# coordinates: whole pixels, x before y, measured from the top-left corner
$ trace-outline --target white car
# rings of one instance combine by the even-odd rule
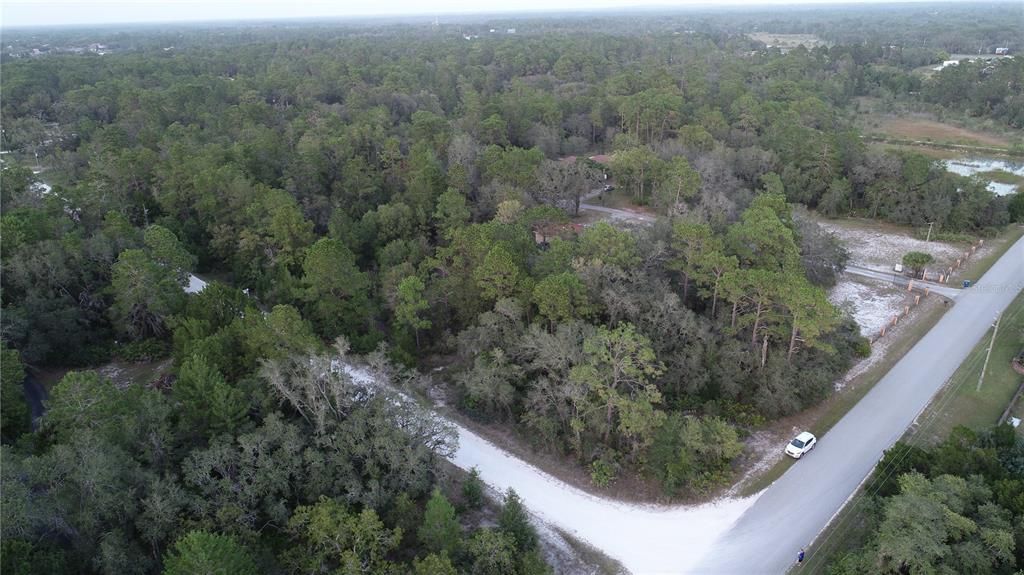
[[[794,458],[798,459],[808,452],[813,449],[816,444],[816,437],[812,434],[808,432],[802,432],[787,445],[785,449],[786,454]]]

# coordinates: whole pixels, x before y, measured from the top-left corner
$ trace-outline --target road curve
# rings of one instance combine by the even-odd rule
[[[880,382],[823,437],[814,451],[793,466],[764,492],[758,499],[714,545],[692,572],[704,574],[784,573],[794,562],[800,548],[809,545],[847,501],[883,454],[904,432],[963,361],[989,328],[997,314],[1003,311],[1024,287],[1024,242],[1023,238],[1016,242],[974,286],[961,292],[952,308],[883,378]]]

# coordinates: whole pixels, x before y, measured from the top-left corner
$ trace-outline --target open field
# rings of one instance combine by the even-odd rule
[[[1024,176],[1019,175],[1000,169],[988,171],[980,172],[976,175],[982,179],[990,180],[994,182],[1016,185],[1024,184]]]
[[[960,158],[964,155],[962,151],[954,149],[941,147],[922,145],[913,145],[897,144],[890,141],[868,141],[868,149],[895,153],[900,152],[911,151],[935,159],[943,159],[943,160]]]
[[[938,143],[952,143],[998,147],[1009,147],[1010,141],[1003,137],[922,118],[890,117],[883,117],[877,119],[878,125],[874,130],[882,135],[900,139],[931,141]]]
[[[1019,133],[1006,130],[988,121],[980,121],[965,117],[956,122],[949,120],[940,121],[928,108],[906,103],[884,103],[876,97],[858,97],[856,101],[857,110],[856,123],[866,140],[876,145],[884,143],[897,149],[911,149],[932,157],[949,159],[958,157],[965,153],[984,154],[1010,154],[1015,142],[1020,142]]]
[[[786,34],[762,32],[748,34],[748,37],[756,41],[763,42],[769,47],[778,47],[784,50],[792,49],[802,45],[809,49],[814,47],[828,45],[825,41],[813,34]]]

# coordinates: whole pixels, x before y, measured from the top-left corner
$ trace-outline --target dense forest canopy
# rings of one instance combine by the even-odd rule
[[[1005,425],[980,433],[958,426],[943,443],[929,449],[900,442],[887,451],[865,488],[867,501],[863,502],[865,542],[860,548],[842,553],[828,568],[829,575],[851,575],[865,573],[910,573],[943,572],[988,574],[1017,573],[1024,560],[1024,441],[1011,426]]]
[[[923,80],[911,71],[982,39],[1014,47],[1006,4],[979,10],[977,24],[952,26],[904,7],[883,12],[888,24],[868,30],[877,13],[866,8],[795,12],[784,27],[769,16],[720,11],[692,15],[458,20],[455,24],[306,23],[11,32],[4,37],[2,95],[2,216],[4,569],[14,572],[195,572],[201,559],[234,572],[303,572],[335,568],[367,573],[546,573],[515,494],[508,494],[498,529],[462,526],[444,492],[442,457],[451,449],[451,431],[430,413],[382,392],[370,393],[331,362],[353,348],[397,388],[441,388],[460,410],[478,421],[507,426],[537,445],[584,465],[599,485],[627,470],[648,475],[670,496],[703,494],[726,481],[745,429],[818,403],[868,345],[853,322],[825,298],[847,258],[844,248],[805,214],[856,215],[918,226],[933,221],[942,232],[989,233],[1009,222],[1009,200],[919,154],[868,147],[851,121],[856,97],[920,98],[955,113],[983,115],[1018,129],[1024,121],[1024,59],[1004,60],[994,69],[965,64]],[[567,224],[607,175],[635,202],[658,216],[650,226]],[[25,366],[74,368],[54,387],[37,431],[31,433],[19,386]],[[111,360],[167,359],[173,376],[120,386],[90,370]],[[783,51],[746,35],[766,28],[819,34],[826,44]],[[437,365],[451,368],[430,383],[414,370]],[[200,293],[186,293],[193,272],[212,280]],[[459,512],[480,497],[462,495]]]

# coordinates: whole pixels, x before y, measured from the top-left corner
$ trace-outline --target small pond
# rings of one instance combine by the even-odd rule
[[[1024,178],[1024,161],[1017,161],[1004,159],[986,158],[964,158],[958,159],[945,160],[944,165],[948,171],[964,176],[971,176],[982,173],[996,171],[1003,171]],[[1018,184],[989,181],[987,188],[998,195],[1007,195],[1017,192]]]

